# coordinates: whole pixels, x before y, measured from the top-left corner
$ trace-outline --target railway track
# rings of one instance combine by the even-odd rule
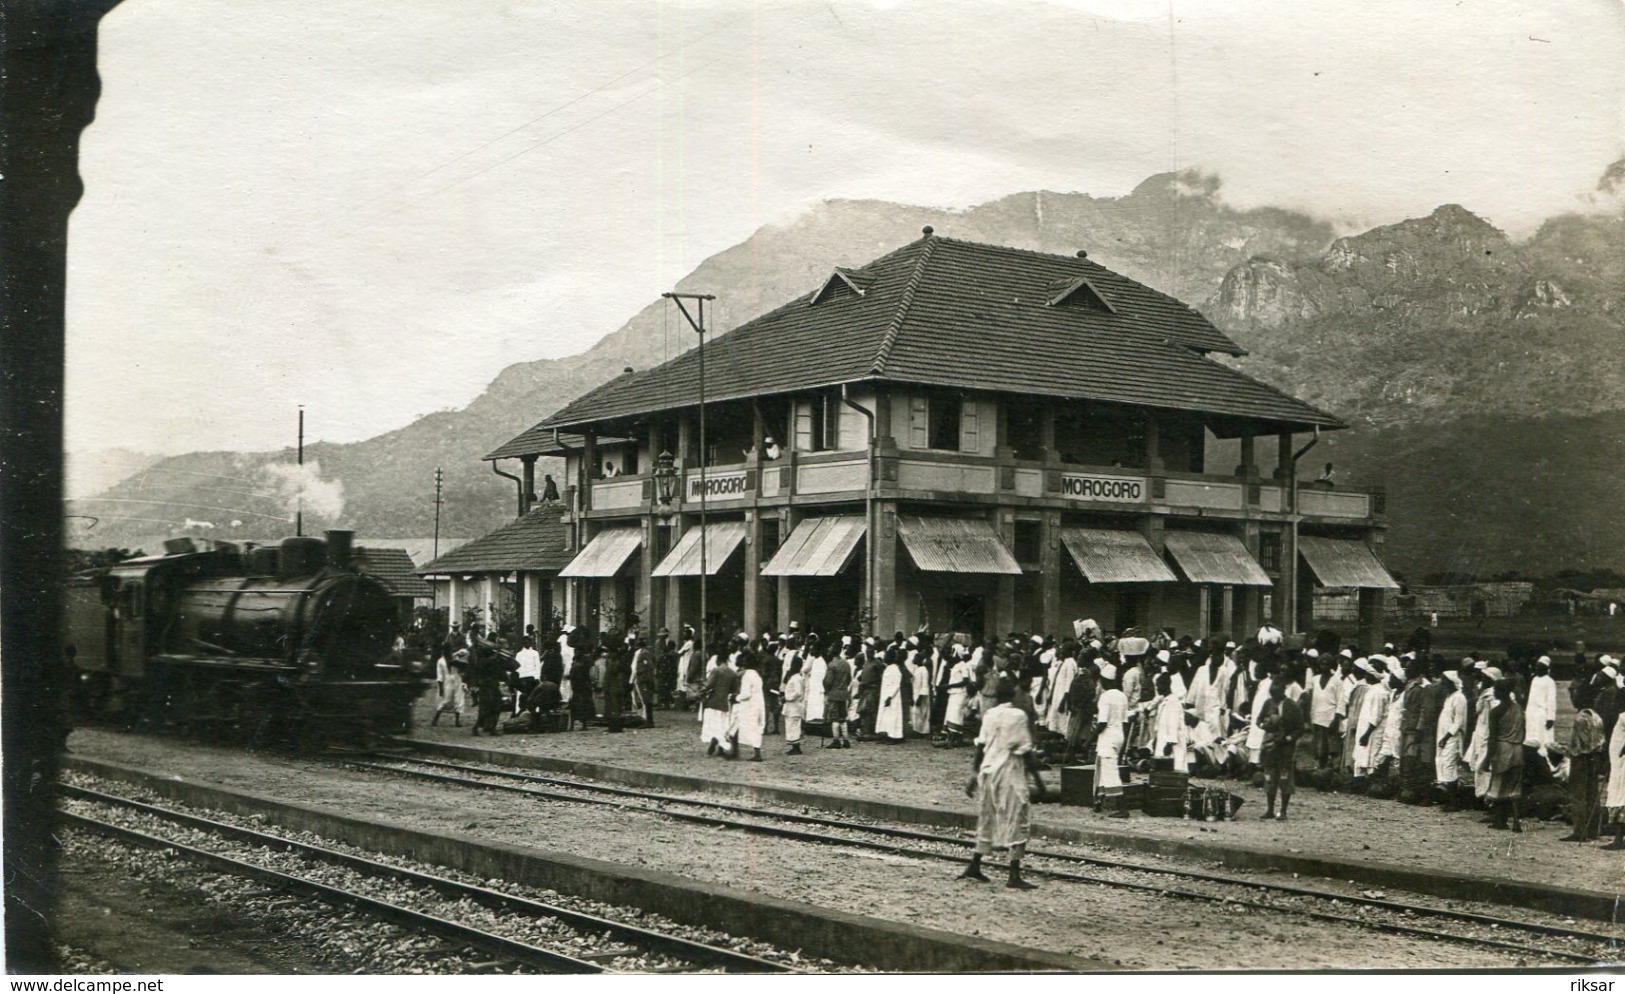
[[[1618,962],[1621,940],[1617,936],[1463,910],[1333,892],[1295,884],[1269,882],[1192,869],[1150,865],[1113,858],[1028,848],[1022,869],[1028,875],[1081,884],[1094,884],[1168,897],[1221,904],[1234,908],[1284,914],[1428,940],[1480,947],[1553,964]],[[968,863],[973,840],[950,835],[692,798],[495,767],[385,754],[338,760],[365,769],[464,788],[513,792],[544,801],[587,804],[639,811],[684,822],[809,843],[849,847],[962,864]],[[1462,926],[1461,931],[1450,931],[1428,924],[1429,920]],[[1076,866],[1104,870],[1110,875],[1077,872]],[[1528,945],[1517,938],[1548,940],[1544,946]]]
[[[210,870],[259,881],[276,890],[312,898],[414,931],[435,935],[457,946],[481,951],[486,968],[508,972],[517,966],[544,973],[703,972],[770,973],[800,972],[791,966],[731,949],[343,851],[72,784],[58,784],[59,797],[69,802],[61,813],[65,825],[143,848],[170,852]],[[547,933],[547,943],[520,936],[526,933]],[[290,872],[288,862],[297,862],[306,872]]]

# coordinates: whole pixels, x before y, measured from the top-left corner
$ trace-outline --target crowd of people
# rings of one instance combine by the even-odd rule
[[[1096,809],[1126,819],[1123,769],[1157,764],[1200,777],[1250,780],[1265,788],[1264,818],[1286,820],[1298,781],[1450,810],[1479,809],[1491,828],[1520,832],[1525,784],[1566,783],[1571,842],[1591,841],[1612,828],[1611,849],[1625,849],[1625,681],[1616,658],[1576,656],[1567,694],[1577,714],[1560,742],[1552,657],[1492,659],[1475,652],[1453,661],[1429,651],[1425,630],[1405,645],[1364,653],[1328,632],[1299,648],[1268,624],[1242,643],[1127,631],[1110,636],[1091,620],[1079,620],[1066,638],[1020,633],[976,640],[965,634],[824,635],[798,631],[699,635],[686,625],[677,633],[526,632],[516,652],[456,625],[438,647],[439,702],[433,722],[448,714],[460,725],[468,686],[478,711],[472,734],[497,734],[505,700],[515,715],[564,714],[569,728],[598,727],[617,734],[630,722],[653,726],[657,711],[692,711],[706,755],[761,763],[768,735],[782,736],[786,755],[801,756],[810,731],[829,749],[927,739],[940,748],[975,745],[978,790],[996,799],[990,817],[1020,822],[1013,798],[1026,798],[1029,775],[1047,764],[1095,763]],[[1012,830],[989,836],[1007,848]]]

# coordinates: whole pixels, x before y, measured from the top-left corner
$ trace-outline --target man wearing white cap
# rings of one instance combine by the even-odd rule
[[[1386,722],[1390,697],[1381,673],[1367,661],[1365,669],[1366,681],[1356,692],[1359,696],[1359,710],[1352,711],[1350,724],[1353,730],[1353,740],[1350,750],[1351,771],[1355,777],[1367,777],[1376,763],[1373,759],[1380,754],[1382,746],[1382,733]]]
[[[1530,748],[1537,748],[1554,742],[1557,711],[1557,694],[1555,681],[1550,675],[1551,660],[1549,656],[1541,655],[1534,665],[1534,676],[1529,685],[1527,705],[1525,711],[1525,745]]]
[[[1100,668],[1100,686],[1102,690],[1097,702],[1096,755],[1096,787],[1105,804],[1113,806],[1110,818],[1128,818],[1118,765],[1124,742],[1124,724],[1127,720],[1128,700],[1118,686],[1116,666],[1105,662]]]
[[[1477,721],[1471,734],[1465,758],[1474,773],[1475,796],[1482,800],[1486,799],[1490,784],[1491,775],[1485,764],[1490,748],[1490,730],[1489,713],[1494,704],[1494,686],[1501,678],[1501,672],[1498,668],[1486,666],[1480,671],[1481,679],[1476,707]]]
[[[1456,786],[1459,779],[1459,766],[1466,727],[1467,701],[1462,689],[1462,678],[1457,670],[1445,669],[1443,676],[1448,693],[1441,711],[1436,730],[1438,737],[1435,759],[1435,774],[1436,784],[1443,794],[1443,809],[1453,811],[1458,809],[1456,802]]]

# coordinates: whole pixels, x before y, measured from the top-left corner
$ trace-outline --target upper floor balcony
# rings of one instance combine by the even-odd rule
[[[885,499],[952,504],[1016,504],[1053,509],[1102,512],[1134,511],[1237,519],[1283,517],[1290,511],[1289,487],[1276,478],[1026,461],[942,452],[888,449],[875,456],[878,481],[873,495]],[[671,506],[676,511],[696,512],[703,499],[707,510],[725,511],[757,505],[775,506],[861,500],[866,496],[870,476],[869,457],[864,449],[813,453],[787,451],[778,459],[681,471],[680,485]],[[1298,515],[1305,520],[1372,525],[1386,515],[1384,490],[1300,482],[1296,488]],[[588,499],[578,505],[596,517],[658,510],[658,488],[652,471],[591,481]]]

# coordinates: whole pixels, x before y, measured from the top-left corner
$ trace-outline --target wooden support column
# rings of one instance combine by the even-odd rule
[[[1041,630],[1045,633],[1059,633],[1064,625],[1060,616],[1061,530],[1061,513],[1057,511],[1046,511],[1043,516],[1040,529],[1041,551],[1039,581],[1041,585]]]
[[[998,575],[996,582],[996,602],[994,608],[994,619],[995,631],[1002,633],[1013,631],[1015,624],[1015,603],[1016,577],[1009,575]],[[1006,550],[1014,550],[1014,521],[1012,513],[1004,508],[992,512],[992,524]]]
[[[521,517],[528,513],[534,504],[537,497],[535,489],[535,469],[537,456],[533,455],[521,456],[522,470],[522,492],[520,500]]]
[[[1145,630],[1153,630],[1161,626],[1163,616],[1165,588],[1169,587],[1169,583],[1147,583],[1139,585],[1145,587],[1145,616],[1140,627]],[[1165,538],[1165,520],[1162,515],[1148,514],[1141,517],[1139,521],[1139,531],[1160,558],[1164,556],[1166,547]]]
[[[460,584],[457,575],[448,575],[447,607],[448,611],[448,628],[454,624],[461,625],[462,619],[460,600]]]
[[[801,620],[803,612],[800,580],[787,576],[775,577],[777,585],[777,610],[776,625],[779,632],[788,632],[791,620]],[[787,507],[780,512],[781,547],[805,516],[799,508]]]
[[[1054,465],[1060,462],[1056,433],[1056,422],[1053,404],[1045,404],[1042,409],[1041,420],[1041,449],[1043,462],[1047,465]]]
[[[874,598],[871,634],[889,634],[897,629],[898,621],[896,605],[898,539],[897,534],[897,505],[895,501],[876,501],[877,535],[868,536],[874,544]]]
[[[580,507],[583,511],[592,509],[591,495],[593,482],[598,476],[600,467],[599,461],[596,430],[588,427],[583,434],[584,439],[581,458],[580,487]]]
[[[1283,496],[1283,508],[1287,513],[1282,530],[1281,553],[1281,568],[1275,589],[1275,622],[1285,632],[1302,632],[1300,625],[1297,536],[1298,509],[1297,504],[1296,470],[1293,455],[1293,441],[1291,433],[1280,433],[1277,437],[1278,448],[1277,477]]]
[[[1145,413],[1145,455],[1146,471],[1154,475],[1161,473],[1165,468],[1160,448],[1161,420],[1158,411],[1148,409]]]
[[[1235,587],[1227,585],[1221,588],[1220,613],[1220,619],[1217,625],[1210,627],[1204,634],[1204,638],[1211,635],[1222,634],[1234,638],[1236,629],[1235,622]]]
[[[636,578],[632,605],[618,605],[623,628],[629,610],[637,612],[640,616],[645,635],[652,635],[656,629],[651,627],[655,606],[653,569],[658,563],[656,556],[655,540],[659,524],[658,514],[644,514],[640,520],[642,539],[639,556],[639,568]]]
[[[1255,437],[1251,435],[1245,435],[1240,437],[1240,462],[1235,471],[1237,476],[1250,480],[1254,479],[1259,475],[1256,457]]]
[[[495,607],[498,600],[498,591],[499,587],[496,574],[488,573],[481,576],[480,587],[482,625],[486,636],[490,638],[495,629]]]
[[[1262,592],[1264,588],[1253,586],[1240,587],[1240,601],[1239,610],[1232,625],[1231,635],[1239,644],[1249,635],[1254,634],[1261,625]],[[1256,561],[1259,557],[1261,528],[1258,522],[1250,521],[1244,524],[1242,538],[1248,552]]]
[[[758,510],[745,511],[746,527],[745,547],[742,551],[743,558],[743,629],[754,637],[760,630],[760,626],[767,620],[766,592],[767,582],[761,577],[759,557],[762,540],[762,512]]]

